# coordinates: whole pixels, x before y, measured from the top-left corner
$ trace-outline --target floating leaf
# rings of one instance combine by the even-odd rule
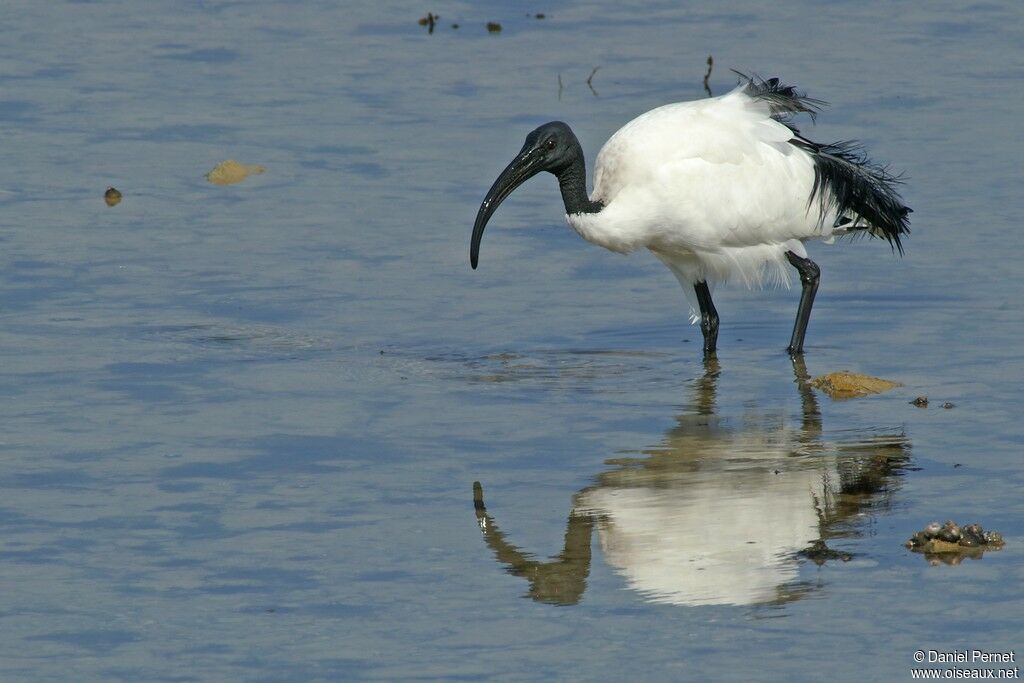
[[[228,185],[237,183],[242,181],[251,175],[260,174],[265,172],[265,167],[258,165],[244,164],[234,160],[227,160],[220,163],[206,175],[206,179],[210,182],[217,185]]]
[[[896,382],[847,371],[839,371],[811,379],[811,385],[827,394],[834,399],[845,399],[880,393],[902,385]]]

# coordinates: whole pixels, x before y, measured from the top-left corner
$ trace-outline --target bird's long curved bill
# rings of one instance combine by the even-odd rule
[[[525,145],[523,149],[502,172],[491,187],[479,208],[472,233],[470,249],[470,260],[472,269],[476,269],[479,261],[479,249],[483,234],[488,221],[501,203],[519,186],[528,179],[542,170],[539,164],[540,160],[531,145]]]

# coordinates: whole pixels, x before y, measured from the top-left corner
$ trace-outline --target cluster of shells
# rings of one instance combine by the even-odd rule
[[[906,542],[906,547],[916,551],[928,553],[962,553],[973,550],[981,551],[1002,548],[1005,542],[998,531],[986,531],[977,523],[960,526],[955,522],[950,520],[943,524],[932,522]]]

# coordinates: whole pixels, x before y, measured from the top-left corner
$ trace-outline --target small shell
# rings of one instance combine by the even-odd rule
[[[954,543],[959,541],[962,535],[960,527],[953,521],[949,519],[943,526],[939,533],[939,538],[945,541]]]
[[[964,533],[959,542],[961,546],[970,548],[980,546],[985,540],[971,534]]]
[[[943,526],[938,521],[933,521],[926,526],[923,532],[927,538],[937,538]]]
[[[960,543],[965,546],[970,547],[975,547],[986,543],[985,537],[985,533],[981,526],[977,524],[969,524],[961,528],[962,537]]]
[[[995,531],[989,531],[984,534],[985,544],[995,546],[1000,546],[1004,545],[1004,541],[1002,536],[999,532]]]

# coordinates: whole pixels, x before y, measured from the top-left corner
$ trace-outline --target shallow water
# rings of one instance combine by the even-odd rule
[[[0,172],[0,406],[0,588],[0,679],[20,680],[620,679],[639,671],[652,680],[905,680],[917,649],[1010,651],[1019,646],[1022,623],[1021,374],[1020,111],[1024,63],[1018,3],[898,6],[870,1],[829,5],[738,3],[725,10],[664,3],[633,7],[601,0],[513,10],[498,2],[409,9],[399,3],[344,8],[325,3],[45,2],[10,10],[0,58],[0,118],[6,161]],[[915,211],[904,260],[876,241],[810,247],[824,277],[807,338],[806,375],[850,368],[904,384],[879,396],[837,403],[807,388],[784,352],[798,293],[720,288],[720,364],[705,365],[675,279],[649,255],[625,258],[585,245],[563,225],[556,186],[542,178],[525,185],[491,220],[477,272],[467,266],[470,225],[484,191],[534,125],[557,117],[572,123],[591,159],[602,141],[628,118],[664,102],[699,97],[708,53],[716,95],[735,84],[728,67],[783,77],[833,104],[807,132],[820,140],[857,138],[907,176],[904,196]],[[901,544],[931,519],[951,518],[1001,530],[1007,548],[955,566],[933,566]],[[202,176],[227,157],[268,169],[232,187],[213,187]],[[820,564],[802,553],[822,538],[839,555]],[[415,21],[429,8],[443,17],[431,35]],[[125,193],[114,209],[101,199],[108,184]]]

